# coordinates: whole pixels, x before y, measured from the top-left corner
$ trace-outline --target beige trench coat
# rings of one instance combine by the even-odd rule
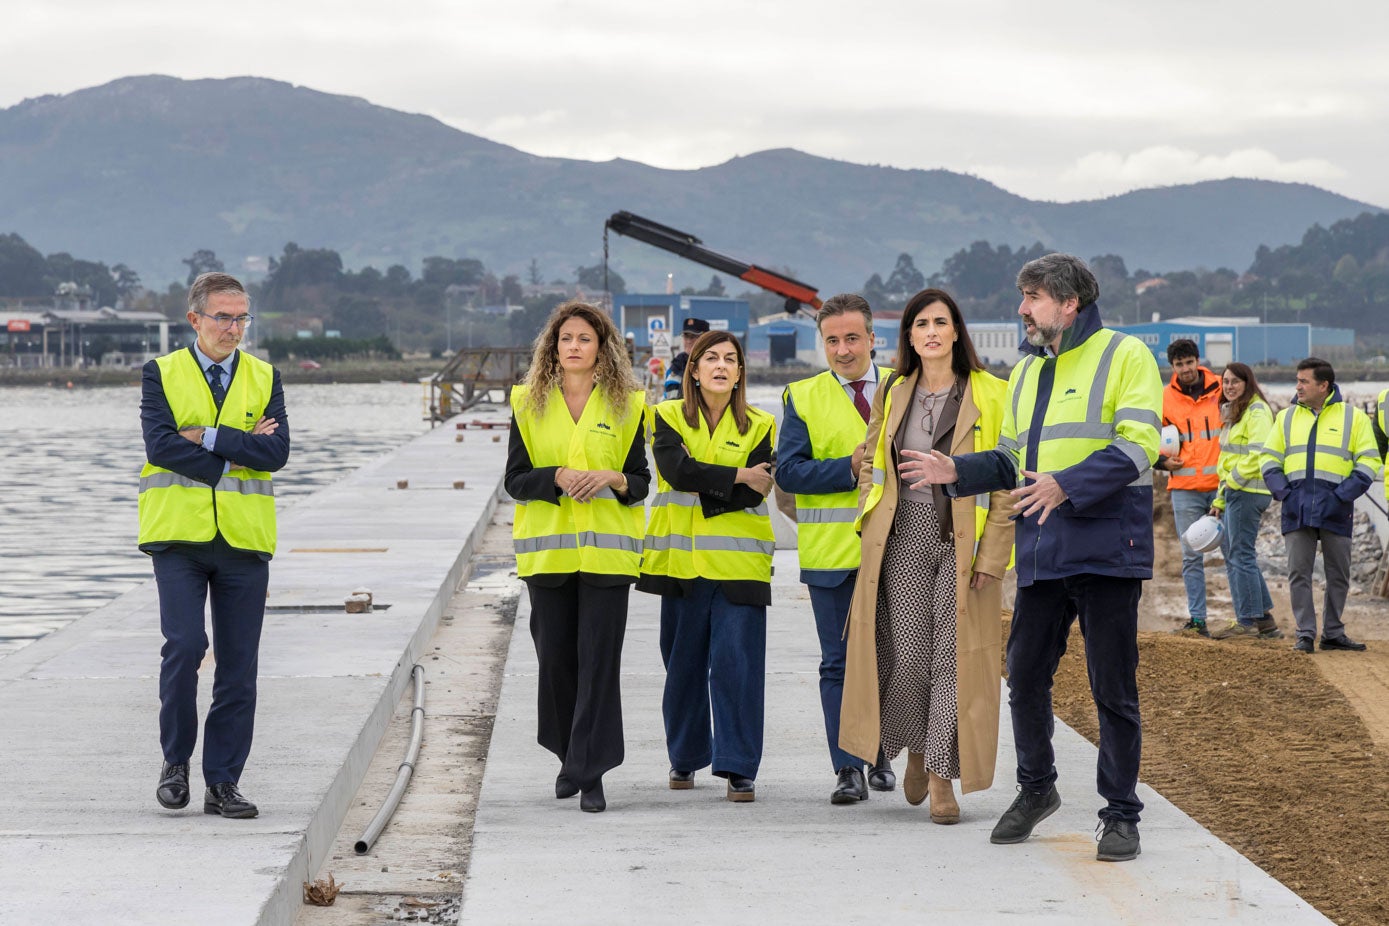
[[[993,581],[976,591],[969,586],[974,571],[1003,578],[1013,545],[1012,498],[1005,489],[991,494],[988,519],[973,564],[966,553],[973,547],[975,498],[969,497],[951,500],[956,551],[957,624],[956,629],[958,735],[962,793],[990,788],[996,763],[1000,693],[1002,581]],[[880,707],[875,632],[879,577],[885,544],[893,521],[899,497],[895,466],[890,462],[882,498],[861,524],[862,556],[847,627],[847,650],[839,745],[850,754],[872,761],[880,744]],[[973,428],[980,416],[967,380],[953,435],[951,455],[973,452]],[[859,472],[860,511],[872,484],[873,453],[882,426],[885,391],[877,391],[867,436],[868,448]],[[886,439],[891,459],[895,460],[894,439],[916,389],[916,373],[892,384],[892,418],[886,422]]]

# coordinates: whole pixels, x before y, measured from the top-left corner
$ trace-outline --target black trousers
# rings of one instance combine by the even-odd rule
[[[538,743],[561,759],[561,773],[581,788],[590,789],[607,771],[623,763],[624,753],[620,676],[630,585],[600,587],[573,575],[556,588],[528,584],[531,606],[530,626],[538,658]]]
[[[1052,707],[1053,680],[1073,622],[1078,619],[1085,644],[1090,687],[1099,714],[1098,790],[1108,804],[1099,814],[1100,818],[1137,822],[1143,805],[1136,794],[1141,751],[1141,723],[1137,685],[1137,611],[1143,580],[1084,574],[1053,580],[1042,580],[1018,589],[1006,652],[1010,709],[1018,762],[1017,781],[1026,790],[1045,793],[1057,779],[1052,742],[1054,723]]]
[[[161,628],[165,641],[161,651],[160,686],[160,739],[165,762],[187,764],[196,744],[198,732],[197,693],[199,668],[209,645],[204,614],[210,594],[215,667],[212,701],[205,720],[202,766],[205,783],[238,782],[252,744],[257,692],[258,656],[268,581],[268,563],[260,555],[232,549],[219,534],[210,545],[176,544],[151,555],[159,596]]]

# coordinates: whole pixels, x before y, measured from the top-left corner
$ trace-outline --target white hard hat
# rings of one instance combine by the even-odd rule
[[[1185,542],[1192,550],[1203,553],[1213,551],[1219,547],[1224,530],[1221,520],[1211,515],[1206,515],[1193,522],[1183,536]]]
[[[1169,424],[1161,429],[1159,453],[1167,457],[1174,457],[1178,455],[1180,449],[1179,432],[1177,426]]]

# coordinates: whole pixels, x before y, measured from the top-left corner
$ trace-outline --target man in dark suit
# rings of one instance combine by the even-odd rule
[[[239,792],[238,782],[252,742],[259,646],[268,579],[268,564],[275,550],[276,531],[272,475],[288,461],[290,440],[280,376],[268,363],[238,349],[250,320],[250,300],[240,282],[223,272],[199,275],[189,292],[187,317],[196,334],[196,344],[146,363],[143,374],[141,417],[147,462],[140,475],[140,549],[151,555],[159,594],[161,630],[164,637],[160,675],[160,735],[164,761],[155,797],[164,808],[181,809],[189,802],[189,761],[197,741],[197,673],[208,647],[204,613],[209,594],[216,665],[211,705],[205,721],[202,764],[206,786],[204,812],[235,818],[254,818],[259,810]]]

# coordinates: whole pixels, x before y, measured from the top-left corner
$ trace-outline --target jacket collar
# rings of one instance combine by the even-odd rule
[[[1103,327],[1097,303],[1093,302],[1085,305],[1080,308],[1072,325],[1063,332],[1059,352],[1063,353],[1082,344]],[[1049,356],[1047,348],[1033,345],[1024,337],[1020,346],[1020,351],[1045,358]]]
[[[1342,397],[1338,384],[1333,383],[1332,390],[1328,395],[1322,407],[1322,411],[1334,404],[1338,404],[1342,402]],[[1292,404],[1303,408],[1312,411],[1311,407],[1303,403],[1294,395]]]
[[[1203,383],[1200,396],[1196,402],[1206,398],[1216,391],[1221,389],[1221,379],[1208,368],[1200,367],[1199,369],[1203,377]],[[1167,388],[1185,397],[1189,396],[1178,382],[1177,376],[1174,371],[1169,381]]]

